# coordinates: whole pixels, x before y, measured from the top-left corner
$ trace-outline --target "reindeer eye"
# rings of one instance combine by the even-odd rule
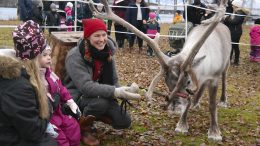
[[[187,85],[189,85],[191,82],[192,81],[187,81]]]

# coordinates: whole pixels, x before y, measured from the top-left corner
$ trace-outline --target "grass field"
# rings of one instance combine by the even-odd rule
[[[175,116],[171,117],[160,107],[165,103],[164,97],[159,96],[155,96],[156,102],[148,108],[146,99],[143,97],[141,101],[137,102],[133,102],[136,108],[130,108],[129,111],[132,117],[133,121],[131,128],[119,132],[112,129],[108,126],[101,124],[99,128],[102,130],[109,130],[106,135],[101,138],[102,145],[111,146],[126,146],[131,145],[135,146],[139,145],[148,146],[170,145],[187,146],[209,146],[214,145],[247,146],[253,146],[260,145],[259,131],[260,129],[259,123],[260,119],[260,64],[249,62],[248,56],[249,56],[250,47],[246,45],[240,45],[241,52],[240,65],[239,67],[230,66],[227,80],[228,84],[227,89],[228,100],[229,104],[228,108],[218,108],[218,119],[223,138],[223,142],[215,142],[207,140],[207,130],[209,127],[209,117],[207,95],[204,95],[201,102],[201,108],[197,110],[191,110],[189,114],[189,133],[185,134],[179,134],[174,131],[176,125],[179,117]],[[135,82],[142,88],[148,88],[149,84],[154,76],[159,72],[159,65],[155,57],[147,57],[144,52],[141,54],[137,53],[137,49],[131,54],[125,49],[117,52],[116,58],[120,82],[125,85]],[[9,46],[12,46],[11,32],[12,29],[6,28],[7,29],[0,28],[0,49],[2,44]],[[249,44],[249,26],[244,26],[244,32],[240,42],[240,43]],[[171,50],[167,38],[161,38],[159,44],[162,50]],[[162,92],[166,91],[165,83],[161,82],[156,89]],[[163,24],[161,27],[162,34],[166,35],[169,27],[169,25]],[[20,22],[0,22],[0,24],[17,24]],[[218,97],[219,97],[220,90],[219,88]],[[142,94],[145,92],[141,91],[139,92]]]

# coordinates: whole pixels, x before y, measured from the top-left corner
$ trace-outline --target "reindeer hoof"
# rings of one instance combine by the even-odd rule
[[[178,123],[175,129],[175,132],[182,133],[188,133],[189,126],[187,125],[189,124],[182,124]]]
[[[222,141],[222,139],[221,132],[218,130],[213,131],[209,130],[208,135],[208,139],[215,141]]]
[[[151,102],[156,100],[152,98],[152,94],[150,94],[147,92],[145,92],[145,97],[147,98],[148,102]]]
[[[218,106],[222,107],[227,108],[228,106],[226,102],[220,102],[219,101]]]
[[[153,99],[152,98],[152,96],[146,92],[145,93],[145,97],[149,100]]]
[[[222,141],[222,136],[218,135],[212,136],[213,135],[208,135],[208,139],[215,141]]]

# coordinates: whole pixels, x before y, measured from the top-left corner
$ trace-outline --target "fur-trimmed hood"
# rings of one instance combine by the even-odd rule
[[[21,75],[22,63],[20,63],[17,59],[12,57],[2,56],[0,54],[0,78],[3,78],[10,79],[19,77]]]

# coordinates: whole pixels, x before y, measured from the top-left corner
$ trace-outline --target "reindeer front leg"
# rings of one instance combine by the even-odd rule
[[[193,103],[192,107],[193,109],[198,108],[200,107],[199,103],[200,99],[201,98],[203,93],[205,89],[206,82],[203,83],[203,84],[199,86],[199,88],[194,97]]]
[[[191,100],[189,96],[187,100],[188,102],[188,103],[185,110],[182,114],[178,123],[177,124],[176,128],[175,129],[176,132],[185,133],[187,133],[189,128],[187,120],[188,111],[191,105]]]
[[[217,117],[216,100],[217,91],[218,87],[218,81],[216,80],[212,81],[211,82],[209,85],[209,109],[211,117],[210,126],[210,127],[208,131],[208,138],[216,141],[221,141],[222,139],[221,133],[218,126]]]
[[[146,98],[148,99],[148,103],[151,103],[153,99],[152,100],[152,95],[155,87],[159,81],[165,73],[164,69],[161,67],[160,66],[160,71],[153,79],[148,89],[148,90],[145,94]]]

